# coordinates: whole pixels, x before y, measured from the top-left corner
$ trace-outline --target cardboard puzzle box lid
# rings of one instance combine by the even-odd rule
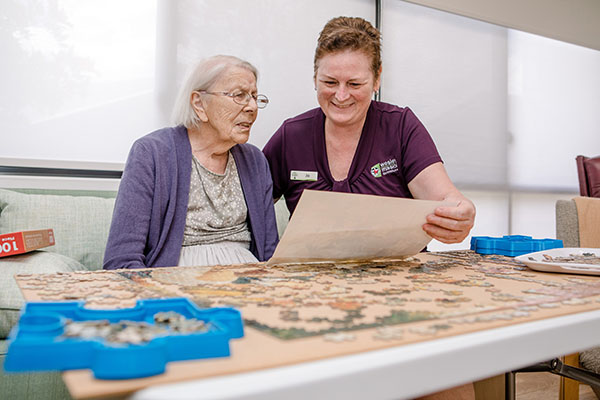
[[[45,229],[41,230],[33,230],[9,233],[0,235],[0,257],[4,257],[13,255],[26,253],[38,249],[54,245],[55,241],[53,229]]]

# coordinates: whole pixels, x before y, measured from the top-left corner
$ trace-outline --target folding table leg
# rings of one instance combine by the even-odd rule
[[[506,373],[505,374],[505,400],[515,400],[516,396],[516,377],[514,372],[508,372]]]

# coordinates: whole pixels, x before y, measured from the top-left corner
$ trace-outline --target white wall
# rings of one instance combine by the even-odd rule
[[[423,122],[436,142],[450,176],[456,183],[480,183],[502,185],[506,184],[506,87],[507,83],[506,64],[506,29],[486,23],[396,0],[385,0],[383,10],[382,32],[383,38],[383,57],[382,100],[403,106],[408,105]]]
[[[531,236],[535,238],[556,238],[556,226],[555,205],[557,200],[569,200],[576,196],[577,192],[571,193],[514,193],[511,197],[512,204],[511,221],[511,234]]]
[[[509,128],[511,135],[511,143],[509,149],[509,179],[514,185],[534,187],[578,188],[575,159],[578,154],[590,156],[600,155],[600,51],[585,48],[534,35],[510,30],[509,35]]]
[[[249,140],[261,148],[284,119],[316,106],[312,60],[318,34],[327,20],[338,15],[361,16],[374,23],[375,3],[371,0],[254,0],[125,0],[26,0],[1,3],[0,46],[3,53],[0,71],[0,157],[123,163],[134,139],[169,124],[171,102],[188,65],[199,58],[215,54],[233,54],[249,60],[260,70],[259,91],[268,95],[272,103],[260,113]],[[576,154],[599,155],[600,147],[600,52],[511,30],[397,0],[383,0],[383,100],[412,108],[432,134],[453,180],[468,187],[492,187],[497,191],[468,191],[479,210],[473,235],[531,234],[540,237],[554,237],[553,203],[568,189],[576,192],[577,182],[574,158]],[[496,190],[510,184],[545,191],[556,187],[558,193],[515,195],[509,203],[507,193]],[[448,248],[437,243],[433,248]],[[468,242],[456,246],[468,247]]]
[[[156,118],[158,109],[153,93],[154,73],[156,0],[109,0],[100,2],[92,0],[52,0],[46,1],[24,0],[3,2],[0,11],[0,47],[3,51],[0,66],[0,157],[119,162],[123,162],[134,138],[156,127],[161,121]]]
[[[375,8],[372,0],[298,1],[264,0],[178,0],[110,0],[106,1],[86,0],[25,0],[3,4],[0,10],[0,42],[4,58],[0,65],[0,133],[2,139],[0,157],[89,161],[124,162],[133,140],[169,124],[172,101],[188,65],[201,58],[216,54],[231,54],[251,61],[260,70],[259,90],[270,98],[270,105],[260,112],[249,141],[261,148],[284,120],[317,105],[312,79],[313,73],[312,61],[318,33],[328,19],[341,15],[360,16],[374,22]]]
[[[373,0],[340,0],[330,1],[314,0],[292,1],[270,0],[229,0],[225,2],[213,1],[183,0],[178,2],[176,13],[177,35],[177,82],[181,81],[188,66],[197,59],[216,54],[232,54],[247,60],[257,67],[260,75],[258,85],[259,92],[267,95],[270,100],[268,107],[260,111],[256,122],[252,129],[250,142],[261,148],[285,119],[317,106],[313,80],[313,58],[319,32],[328,20],[339,15],[360,16],[374,23],[375,9]]]

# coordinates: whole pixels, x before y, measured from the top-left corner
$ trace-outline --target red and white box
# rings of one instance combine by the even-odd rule
[[[26,253],[38,249],[54,245],[55,243],[54,233],[52,229],[46,229],[42,230],[38,230],[24,231],[5,234],[0,235],[0,257],[4,257],[19,254]]]

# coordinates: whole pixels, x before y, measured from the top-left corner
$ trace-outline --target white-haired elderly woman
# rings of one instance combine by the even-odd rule
[[[173,118],[176,126],[155,131],[137,140],[130,150],[118,192],[103,265],[104,269],[133,268],[203,265],[221,265],[269,260],[278,241],[272,194],[272,181],[267,161],[260,150],[247,142],[258,111],[269,103],[267,97],[257,93],[257,70],[250,63],[231,56],[215,56],[199,62],[182,86],[173,113]]]

